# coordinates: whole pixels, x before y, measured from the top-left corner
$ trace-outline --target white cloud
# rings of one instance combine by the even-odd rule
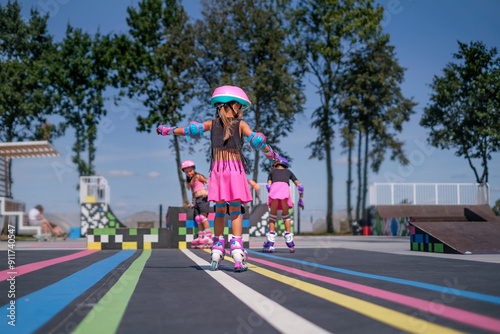
[[[133,176],[137,173],[131,171],[123,170],[109,170],[111,171],[101,172],[100,174],[105,177],[126,177]]]
[[[148,178],[157,178],[161,176],[161,173],[153,171],[151,173],[150,171],[147,175]]]
[[[343,157],[338,159],[337,159],[333,162],[337,165],[348,165],[348,159],[347,157]],[[354,157],[352,159],[352,163],[353,165],[357,163],[358,159]]]

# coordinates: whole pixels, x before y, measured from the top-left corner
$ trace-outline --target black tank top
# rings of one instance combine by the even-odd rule
[[[242,146],[243,142],[239,131],[240,119],[228,118],[231,124],[231,135],[226,141],[224,138],[225,130],[221,119],[219,118],[212,121],[212,128],[210,133],[211,145],[211,165],[210,170],[213,170],[215,161],[222,161],[222,163],[217,164],[217,171],[220,171],[220,167],[222,166],[222,170],[237,168],[241,172],[248,172],[247,162],[242,152]],[[240,164],[236,163],[241,160],[243,166],[243,170]]]

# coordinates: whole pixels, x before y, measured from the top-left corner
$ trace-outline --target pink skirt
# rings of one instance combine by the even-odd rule
[[[270,207],[272,200],[280,200],[278,206],[278,210],[282,210],[281,200],[286,200],[289,208],[293,208],[293,204],[291,199],[290,192],[289,184],[284,182],[275,182],[271,184],[267,203]]]
[[[250,202],[252,199],[248,182],[242,163],[239,161],[215,161],[213,164],[208,183],[208,201],[215,202],[221,201],[223,200],[227,202],[232,201],[239,200],[242,204]],[[226,165],[224,170],[223,165]]]

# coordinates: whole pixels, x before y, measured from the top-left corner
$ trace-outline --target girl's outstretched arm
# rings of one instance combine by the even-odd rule
[[[212,121],[206,121],[202,123],[190,122],[187,126],[183,127],[179,127],[175,126],[170,127],[165,125],[161,125],[157,127],[156,131],[158,135],[164,135],[162,136],[171,135],[185,135],[188,139],[201,137],[205,131],[211,131]]]
[[[242,121],[240,123],[240,133],[247,137],[247,141],[251,144],[249,145],[256,150],[262,150],[268,159],[272,161],[279,161],[279,157],[278,153],[274,151],[270,145],[266,144],[266,140],[265,136],[261,133],[257,133],[252,131],[246,122]]]
[[[297,180],[294,181],[298,189],[300,198],[299,199],[298,206],[303,209],[304,209],[303,195],[304,191],[304,186]]]

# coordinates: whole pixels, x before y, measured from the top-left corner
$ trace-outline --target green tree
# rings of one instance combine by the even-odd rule
[[[204,85],[200,87],[200,96],[208,101],[207,92],[212,92],[215,87],[227,84],[239,86],[246,91],[253,105],[244,118],[254,131],[265,133],[268,142],[282,155],[287,155],[279,147],[280,139],[287,136],[292,129],[295,115],[302,112],[304,100],[302,80],[302,69],[298,60],[298,53],[296,47],[290,43],[290,26],[285,15],[290,9],[290,1],[260,0],[237,0],[229,2],[221,0],[204,2],[203,21],[196,22],[196,32],[199,49],[199,55],[197,63],[200,75],[203,80]],[[259,167],[264,171],[270,169],[267,162],[259,163],[259,152],[253,151],[253,180],[257,182]]]
[[[32,140],[49,140],[62,133],[60,126],[53,125],[47,120],[53,112],[53,106],[56,96],[49,77],[47,74],[52,66],[51,59],[55,50],[52,42],[52,38],[47,31],[47,23],[48,15],[42,17],[37,10],[32,9],[29,21],[25,21],[21,15],[21,7],[17,1],[13,2],[9,1],[5,6],[0,5],[0,142],[6,142]],[[13,182],[10,173],[12,160],[9,160],[9,168],[8,183]]]
[[[332,155],[334,135],[334,127],[337,122],[341,92],[338,82],[338,78],[345,70],[350,55],[373,36],[377,36],[381,30],[380,23],[382,19],[383,10],[381,6],[373,7],[373,0],[307,0],[299,2],[295,15],[295,22],[299,35],[297,41],[299,49],[305,48],[307,56],[306,62],[308,70],[314,77],[321,104],[314,112],[312,126],[318,130],[318,136],[309,146],[312,151],[310,158],[325,159],[327,175],[327,212],[326,216],[328,233],[333,233],[333,176]]]
[[[368,161],[371,160],[371,168],[376,174],[384,160],[388,149],[391,150],[391,160],[397,159],[403,166],[409,162],[402,149],[403,143],[397,139],[397,133],[401,132],[403,123],[408,121],[416,104],[402,95],[400,86],[404,78],[404,69],[400,67],[395,56],[394,47],[389,45],[389,35],[378,36],[376,41],[370,41],[362,48],[353,53],[350,59],[350,66],[341,78],[343,79],[341,86],[344,93],[341,111],[348,111],[348,114],[341,114],[347,123],[355,123],[355,126],[347,126],[347,134],[354,138],[353,130],[357,129],[358,147],[358,193],[356,209],[356,219],[360,219],[360,210],[366,207],[368,176]]]
[[[59,112],[64,118],[68,127],[72,128],[75,132],[75,141],[73,145],[74,155],[71,160],[76,164],[80,176],[95,175],[95,167],[93,163],[95,158],[97,133],[99,122],[107,113],[104,104],[104,92],[110,84],[109,70],[112,64],[111,41],[109,36],[98,33],[92,36],[78,28],[73,28],[68,24],[65,37],[62,42],[58,44],[58,49],[56,62],[57,67],[51,74],[57,88],[60,98],[58,102]]]
[[[179,1],[171,0],[144,0],[138,3],[138,9],[129,6],[127,20],[130,38],[123,36],[116,39],[116,46],[119,54],[118,61],[122,66],[118,68],[120,83],[129,98],[138,98],[149,111],[147,116],[138,115],[138,132],[149,132],[161,124],[170,124],[175,125],[183,119],[182,109],[191,100],[193,87],[196,81],[193,73],[195,54],[193,28],[188,22],[188,16]],[[180,183],[183,204],[188,203],[184,180],[181,168],[179,137],[171,136],[171,145],[175,152],[178,178]]]
[[[489,174],[488,167],[488,160],[491,160],[491,154],[498,151],[500,147],[500,59],[495,48],[488,49],[482,42],[472,42],[468,44],[458,42],[459,51],[452,56],[458,63],[448,63],[444,69],[442,76],[435,76],[431,85],[433,92],[431,96],[431,102],[424,110],[424,114],[420,122],[423,127],[430,129],[428,141],[431,145],[443,149],[454,149],[457,156],[466,158],[474,173],[477,183],[487,183]],[[473,160],[478,158],[483,169],[479,174]]]
[[[500,199],[498,199],[495,203],[495,204],[492,208],[493,211],[495,215],[500,216]]]

